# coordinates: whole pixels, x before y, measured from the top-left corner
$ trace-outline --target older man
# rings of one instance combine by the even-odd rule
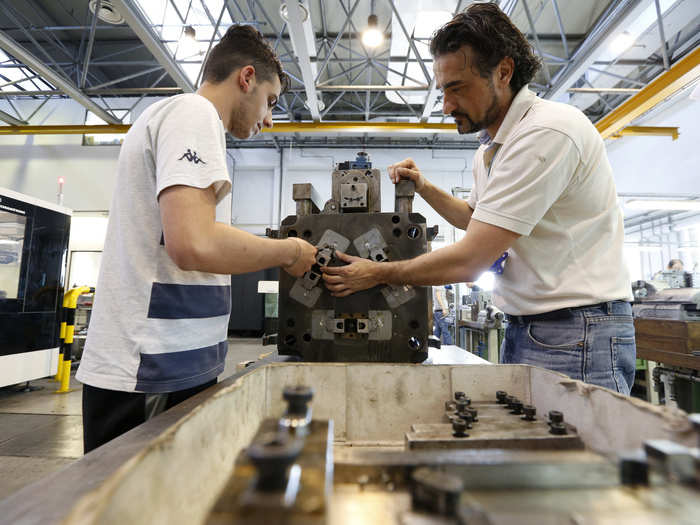
[[[478,132],[481,144],[474,158],[474,185],[468,201],[457,199],[430,183],[410,158],[388,168],[393,183],[405,178],[415,181],[417,191],[445,220],[467,232],[460,242],[411,260],[377,263],[342,254],[347,266],[323,268],[327,288],[338,297],[381,284],[437,285],[447,283],[473,281],[506,252],[508,256],[502,273],[497,276],[493,302],[507,314],[508,326],[501,354],[502,363],[527,363],[555,370],[575,378],[628,394],[633,383],[636,351],[630,301],[632,297],[628,273],[623,262],[623,219],[617,203],[614,180],[601,137],[587,118],[574,107],[537,98],[527,87],[540,65],[523,35],[494,3],[475,3],[436,32],[431,43],[436,84],[444,96],[443,112],[454,117],[460,134]]]

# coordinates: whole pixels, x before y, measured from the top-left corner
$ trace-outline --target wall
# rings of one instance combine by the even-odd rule
[[[75,210],[108,210],[114,189],[115,169],[120,147],[116,146],[82,146],[82,135],[35,135],[31,136],[0,136],[0,186],[52,202],[57,202],[58,177],[63,176],[65,180],[64,191],[64,205]],[[61,124],[84,124],[86,109],[72,100],[58,99],[47,102],[32,119],[32,124],[38,125]],[[14,105],[26,119],[39,105],[39,101],[16,101]],[[126,98],[122,99],[107,99],[107,103],[114,109],[128,108],[137,103],[138,99]],[[133,111],[136,117],[153,101],[139,102]],[[0,101],[0,109],[15,116],[14,110],[8,106],[6,101]]]
[[[282,161],[284,176],[280,179],[280,153],[273,150],[229,150],[235,161],[233,184],[233,210],[234,224],[253,233],[262,234],[266,227],[277,227],[279,218],[295,214],[295,204],[292,198],[292,187],[294,183],[311,182],[323,201],[331,197],[331,173],[338,162],[354,159],[357,152],[353,150],[301,150],[294,148],[282,151]],[[394,198],[392,186],[386,171],[387,165],[400,161],[410,153],[423,172],[432,182],[449,191],[453,186],[472,186],[471,166],[474,151],[470,150],[462,152],[421,150],[411,151],[368,150],[374,167],[382,171],[382,209],[386,211],[393,210]],[[442,232],[447,230],[445,221],[418,196],[414,203],[414,211],[425,215],[429,225],[438,224]]]
[[[700,100],[689,99],[689,90],[667,102],[665,107],[639,119],[633,124],[647,126],[679,126],[680,137],[674,141],[669,137],[629,137],[608,141],[608,154],[615,175],[618,193],[643,193],[700,195]],[[633,279],[649,279],[657,272],[665,268],[668,261],[674,257],[684,261],[686,271],[696,271],[700,262],[700,251],[697,247],[700,236],[699,218],[682,221],[688,223],[673,228],[660,219],[654,224],[646,224],[641,235],[637,233],[638,228],[629,229],[626,236],[626,253]],[[640,248],[632,243],[641,242],[646,245]]]
[[[700,100],[690,100],[686,92],[660,113],[634,123],[635,125],[654,126],[680,126],[680,137],[674,141],[669,137],[624,137],[620,139],[608,141],[607,151],[616,179],[618,192],[667,193],[700,194]]]
[[[55,203],[58,176],[65,177],[64,204],[77,211],[108,210],[112,199],[119,146],[82,146],[82,135],[63,135],[59,136],[0,136],[0,185]],[[357,150],[302,150],[293,147],[282,152],[283,176],[280,176],[280,153],[274,150],[250,149],[229,150],[233,180],[233,222],[241,228],[262,235],[267,227],[277,228],[280,219],[295,212],[291,186],[297,182],[312,182],[323,200],[330,197],[330,173],[337,162],[353,159]],[[627,137],[606,142],[619,192],[700,194],[700,124],[700,101],[689,99],[686,93],[669,102],[663,109],[634,124],[680,126],[680,138],[674,141],[667,137]],[[374,166],[382,170],[383,210],[393,210],[393,195],[386,172],[386,166],[411,155],[428,178],[447,191],[455,186],[468,187],[472,185],[471,167],[474,151],[388,150],[369,150]],[[37,122],[44,124],[75,123],[84,121],[85,109],[77,103],[65,99],[48,102],[36,115]],[[660,254],[640,253],[641,265],[633,261],[635,277],[645,277],[657,267],[658,261],[685,255],[672,247],[665,247]],[[413,209],[425,216],[429,225],[438,224],[446,242],[452,240],[452,229],[417,195]],[[16,104],[23,115],[28,115],[38,106],[38,102],[27,101]],[[108,101],[113,106],[127,107],[137,100]],[[699,253],[685,254],[691,264],[700,259]],[[14,113],[4,102],[0,101],[0,109]],[[134,111],[137,115],[147,106],[144,102]],[[683,243],[693,242],[697,236],[692,233]],[[630,235],[628,241],[636,241],[636,236]]]

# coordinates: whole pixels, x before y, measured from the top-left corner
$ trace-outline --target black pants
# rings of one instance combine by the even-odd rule
[[[87,453],[139,425],[151,416],[156,415],[147,405],[147,401],[155,395],[149,394],[108,390],[84,384],[82,398],[84,453]],[[215,384],[218,380],[214,379],[206,383],[192,388],[165,394],[157,394],[159,401],[164,401],[162,410],[166,410]]]

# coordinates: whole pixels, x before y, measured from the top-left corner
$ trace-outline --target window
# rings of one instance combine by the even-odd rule
[[[21,265],[26,223],[26,217],[11,212],[0,210],[0,299],[17,299],[19,286]]]

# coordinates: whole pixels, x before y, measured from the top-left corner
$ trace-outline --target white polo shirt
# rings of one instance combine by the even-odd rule
[[[471,218],[512,231],[521,235],[510,248],[503,274],[497,277],[493,297],[495,305],[510,315],[528,315],[613,300],[632,300],[631,282],[623,257],[623,217],[617,201],[614,179],[601,136],[585,115],[575,107],[538,98],[526,85],[517,93],[493,141],[485,140],[476,153],[473,166],[474,184],[467,202],[474,211]]]

